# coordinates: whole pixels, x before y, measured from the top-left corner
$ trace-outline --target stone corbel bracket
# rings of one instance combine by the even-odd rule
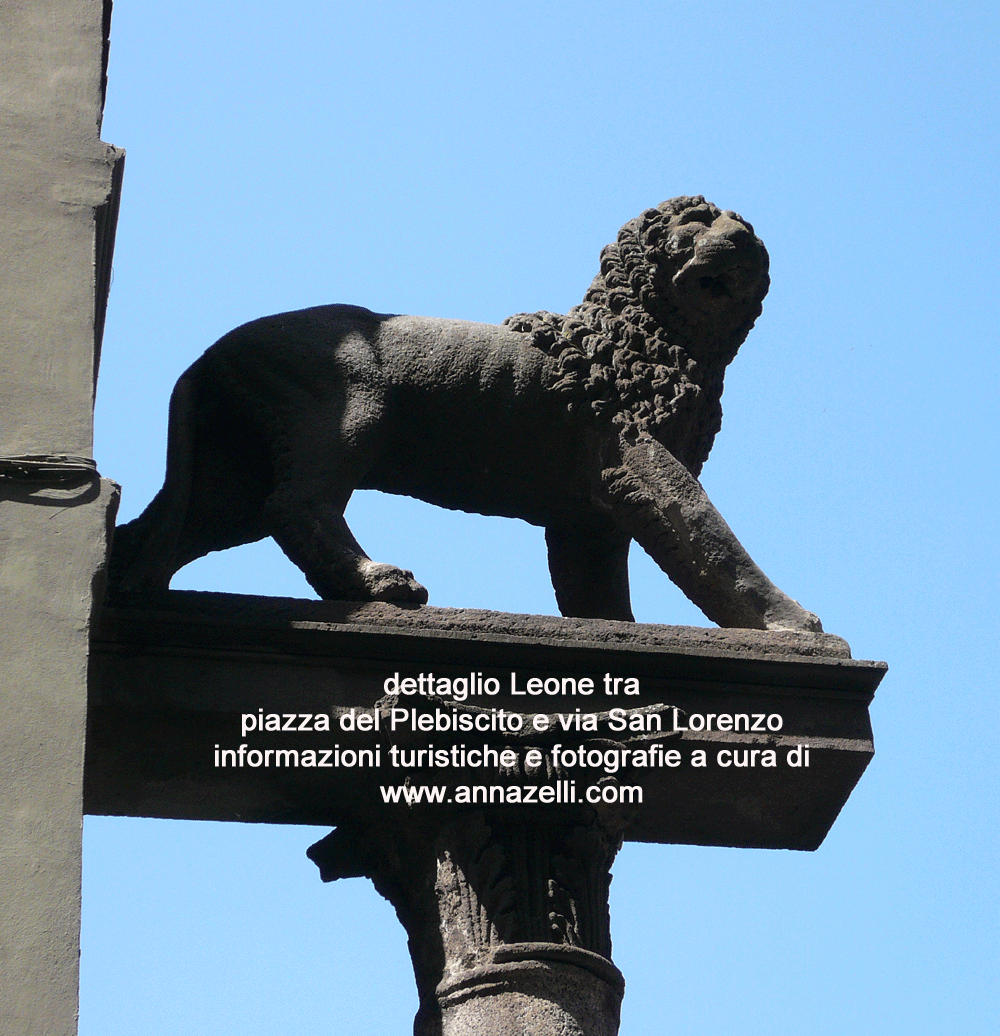
[[[470,698],[458,708],[503,709],[525,714],[604,713],[615,707],[660,715],[662,732],[572,732],[532,736],[480,735],[472,740],[518,749],[518,765],[502,779],[525,782],[539,777],[522,764],[527,747],[660,744],[683,751],[684,766],[614,774],[615,781],[642,780],[643,798],[624,831],[626,840],[809,850],[819,846],[874,753],[868,707],[886,664],[852,660],[845,642],[831,635],[674,627],[449,609],[266,598],[173,591],[153,597],[118,598],[106,609],[93,640],[85,799],[88,813],[176,818],[337,825],[380,805],[379,784],[460,779],[458,771],[406,772],[386,766],[387,733],[381,769],[217,768],[213,761],[214,746],[301,747],[337,742],[343,748],[371,746],[373,735],[335,730],[328,735],[241,735],[240,717],[245,712],[328,713],[336,720],[344,711],[385,707],[385,681],[395,673],[496,676],[504,690],[497,696]],[[510,696],[511,672],[522,688],[530,677],[591,677],[597,688],[590,697]],[[725,731],[693,728],[709,715],[781,716],[781,730]],[[733,752],[773,748],[781,759],[776,768],[732,766]],[[638,679],[640,694],[607,696],[602,683],[604,674]],[[602,770],[554,772],[549,764],[544,780],[608,778]],[[399,704],[426,709],[457,707],[418,696],[398,699]],[[788,766],[785,759],[797,747],[809,750],[809,766]],[[420,735],[441,748],[473,735]],[[709,765],[698,769],[686,762],[697,748],[705,751]],[[469,769],[463,777],[479,783],[497,778]]]

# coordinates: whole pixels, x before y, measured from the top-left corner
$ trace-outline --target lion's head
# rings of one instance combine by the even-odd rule
[[[543,312],[511,316],[503,323],[514,330],[529,334],[532,343],[557,359],[561,376],[554,389],[565,394],[571,410],[585,402],[590,410],[609,419],[631,438],[644,430],[658,438],[697,475],[721,424],[721,396],[724,371],[755,322],[769,285],[767,252],[750,225],[734,212],[720,210],[700,197],[678,197],[646,211],[622,227],[615,242],[601,250],[601,269],[582,301],[565,316]]]

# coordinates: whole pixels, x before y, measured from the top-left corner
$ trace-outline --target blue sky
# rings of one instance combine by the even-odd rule
[[[512,312],[572,307],[596,273],[598,251],[626,220],[671,195],[698,193],[749,218],[771,253],[772,286],[763,314],[727,375],[724,425],[701,481],[763,570],[866,657],[891,664],[872,709],[877,755],[824,845],[814,854],[627,844],[613,869],[613,955],[628,979],[621,1032],[880,1035],[995,1032],[997,989],[997,465],[997,204],[999,13],[988,3],[470,3],[116,2],[104,138],[129,152],[98,398],[96,453],[101,472],[123,484],[122,520],[136,516],[162,482],[167,402],[174,380],[221,333],[259,315],[328,302],[497,323]],[[82,1036],[409,1031],[416,1001],[402,928],[366,881],[322,885],[303,851],[323,830],[87,818],[85,831]],[[437,605],[555,613],[540,530],[367,493],[353,499],[347,518],[371,557],[412,568]],[[203,559],[177,575],[174,587],[313,596],[301,576],[270,542]],[[632,598],[640,621],[699,624],[707,622],[635,547]]]

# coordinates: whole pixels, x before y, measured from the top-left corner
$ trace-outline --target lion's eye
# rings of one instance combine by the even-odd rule
[[[689,223],[677,227],[672,230],[667,240],[670,248],[675,251],[688,250],[692,248],[697,237],[706,229],[704,224],[698,223]]]

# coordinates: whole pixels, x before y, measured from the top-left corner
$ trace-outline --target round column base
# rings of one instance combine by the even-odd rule
[[[442,1036],[617,1036],[625,981],[613,963],[596,953],[574,946],[536,942],[500,945],[493,952],[493,963],[462,972],[441,982],[435,991],[441,1011]]]

